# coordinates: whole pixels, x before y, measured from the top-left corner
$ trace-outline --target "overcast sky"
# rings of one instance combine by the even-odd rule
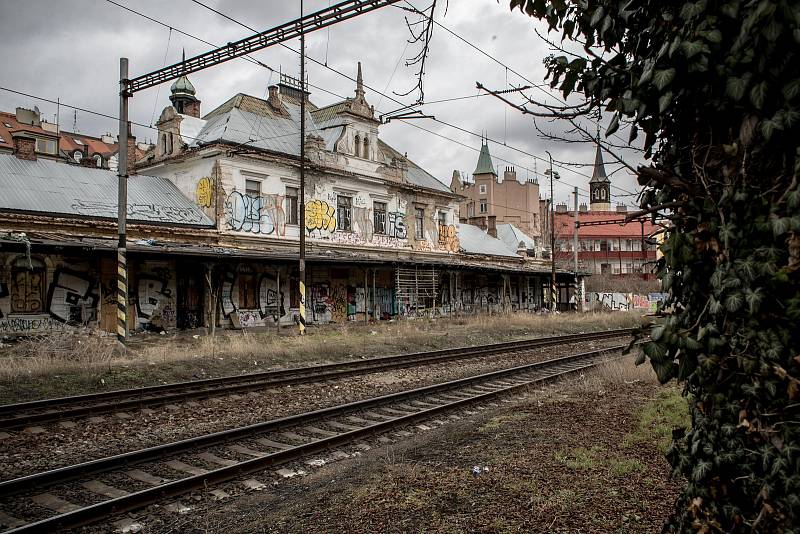
[[[118,131],[113,120],[78,111],[77,120],[69,105],[116,116],[118,109],[119,57],[129,57],[131,78],[179,61],[183,48],[189,58],[212,47],[180,33],[177,29],[217,45],[247,37],[253,32],[189,0],[113,0],[167,25],[162,25],[125,10],[105,0],[0,0],[0,31],[4,38],[4,67],[0,76],[0,86],[48,99],[61,99],[60,128],[71,131],[75,120],[79,132],[92,135]],[[423,106],[426,114],[473,133],[487,132],[491,152],[496,166],[513,165],[523,178],[537,172],[544,196],[550,196],[545,176],[548,149],[556,160],[592,164],[595,149],[591,143],[570,144],[541,139],[530,119],[491,96],[477,96],[476,80],[491,88],[501,89],[529,83],[438,26],[434,29],[424,82],[426,103],[464,95],[472,98]],[[379,92],[367,90],[367,100],[380,114],[396,109],[415,101],[417,94],[398,96],[415,86],[416,67],[405,67],[405,59],[417,54],[419,46],[407,43],[409,35],[404,19],[407,13],[395,7],[387,7],[306,36],[307,56],[355,78],[357,61],[362,63],[365,84]],[[517,12],[510,13],[508,0],[451,0],[446,14],[444,0],[440,0],[435,18],[444,26],[536,84],[544,82],[542,60],[551,52],[533,29],[546,33],[546,27]],[[470,173],[475,168],[481,138],[426,118],[411,125],[396,121],[380,127],[380,137],[448,185],[454,169]],[[205,114],[239,91],[264,98],[267,86],[277,82],[277,74],[241,59],[190,75]],[[299,16],[299,1],[267,0],[207,0],[207,4],[260,32]],[[150,125],[169,101],[169,83],[136,94],[131,103],[131,120]],[[309,60],[307,70],[309,83],[341,96],[353,96],[354,82]],[[558,168],[562,180],[556,183],[556,201],[567,201],[575,185],[581,188],[581,201],[588,201],[588,181],[592,167]],[[253,54],[262,63],[299,77],[299,58],[293,51],[277,46]],[[0,110],[38,106],[46,120],[55,121],[57,105],[0,90]],[[612,175],[612,198],[632,206],[636,199],[625,192],[638,191],[634,178],[624,168]],[[336,102],[339,97],[311,88],[311,101],[320,106]],[[134,132],[139,140],[155,139],[155,130],[136,126]],[[329,0],[306,0],[306,13],[327,7]],[[544,122],[539,127],[552,132],[565,131],[564,124]],[[634,166],[639,163],[636,152],[626,152],[621,155]],[[429,5],[429,0],[409,0],[420,9]],[[549,98],[542,90],[532,90],[531,96]],[[421,127],[451,139],[445,139],[415,127]],[[298,40],[286,44],[297,50]],[[608,164],[609,174],[619,166]]]

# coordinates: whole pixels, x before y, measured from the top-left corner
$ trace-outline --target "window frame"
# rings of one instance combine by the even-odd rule
[[[299,187],[286,187],[285,204],[286,220],[286,224],[293,225],[299,225]]]
[[[377,201],[373,201],[373,234],[386,235],[387,233],[387,222],[388,204],[385,202]]]
[[[239,303],[238,308],[245,310],[258,309],[258,276],[254,273],[239,273]],[[247,289],[253,289],[249,293]]]
[[[485,199],[481,199],[479,205],[479,213],[483,214],[488,213],[488,203]]]
[[[337,218],[336,225],[336,229],[341,231],[352,232],[352,196],[341,194],[337,194],[337,203],[336,212]]]
[[[487,193],[487,189],[486,184],[479,184],[479,194],[485,194]]]
[[[415,207],[415,238],[418,240],[425,240],[424,229],[425,208],[419,207]]]
[[[244,189],[245,195],[250,196],[261,197],[261,189],[262,183],[260,180],[249,178],[245,178]],[[257,184],[257,188],[253,190],[250,186],[250,184]],[[255,194],[251,193],[256,190]]]

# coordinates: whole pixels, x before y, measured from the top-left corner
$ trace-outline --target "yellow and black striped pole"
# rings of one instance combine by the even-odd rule
[[[117,294],[117,339],[123,348],[126,344],[127,336],[127,289],[128,285],[127,274],[127,270],[126,249],[121,247],[118,250]]]
[[[306,335],[306,317],[305,252],[305,234],[306,230],[305,211],[305,151],[306,91],[305,68],[305,48],[304,29],[300,30],[300,73],[301,93],[300,116],[300,193],[299,220],[300,224],[299,279],[299,335]],[[300,1],[300,14],[302,19],[304,6],[303,0]]]
[[[127,311],[128,281],[128,274],[126,254],[127,183],[129,160],[134,154],[128,154],[128,138],[130,125],[128,121],[128,101],[129,93],[127,85],[128,79],[128,58],[120,58],[120,104],[119,127],[118,188],[118,240],[117,300],[117,339],[122,349],[125,350],[128,334]]]

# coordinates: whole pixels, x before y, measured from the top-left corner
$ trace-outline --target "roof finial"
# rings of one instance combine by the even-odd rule
[[[364,96],[362,69],[361,63],[359,60],[358,64],[357,77],[356,83],[357,81],[356,94],[358,96]]]

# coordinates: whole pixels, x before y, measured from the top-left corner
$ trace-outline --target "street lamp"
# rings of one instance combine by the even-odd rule
[[[553,159],[549,151],[545,151],[549,157],[549,167],[544,174],[550,177],[550,230],[551,252],[551,293],[550,297],[551,303],[551,311],[555,312],[557,307],[556,300],[556,279],[555,256],[555,235],[554,231],[555,221],[554,191],[553,184],[553,180],[560,178],[559,174],[551,168]]]

